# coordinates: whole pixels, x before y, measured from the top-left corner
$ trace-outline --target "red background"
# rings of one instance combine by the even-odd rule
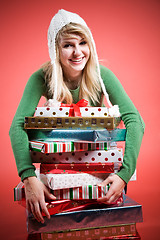
[[[160,189],[159,171],[160,167],[159,162],[159,142],[160,138],[159,123],[159,94],[160,86],[159,82],[160,70],[159,58],[160,52],[160,0],[124,0],[74,1],[58,0],[60,1],[46,0],[23,1],[18,0],[10,1],[5,0],[0,2],[0,7],[1,63],[1,131],[1,168],[0,181],[1,185],[0,212],[0,235],[1,239],[26,239],[27,234],[26,229],[24,208],[13,202],[13,189],[21,179],[18,176],[8,134],[10,125],[22,95],[26,83],[31,73],[38,69],[40,65],[49,59],[47,45],[47,32],[50,21],[53,15],[61,8],[77,13],[85,19],[92,31],[97,47],[99,59],[117,75],[125,89],[144,119],[146,126],[145,133],[137,164],[138,178],[136,182],[132,182],[128,184],[128,195],[138,202],[143,205],[143,210],[144,222],[136,225],[143,240],[158,239],[160,223],[159,218],[160,209],[159,205]]]

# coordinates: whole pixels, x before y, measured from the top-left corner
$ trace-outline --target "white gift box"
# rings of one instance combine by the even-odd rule
[[[31,151],[31,156],[33,164],[34,163],[60,163],[98,163],[117,162],[122,163],[123,159],[123,152],[122,148],[114,148],[116,149],[106,150],[84,151],[80,152],[71,152],[55,153],[43,154],[45,153]]]
[[[38,117],[64,117],[69,116],[70,107],[37,107],[35,110],[35,116]],[[82,117],[108,117],[112,115],[112,112],[106,107],[80,107],[79,109]]]
[[[99,184],[109,176],[109,173],[95,173],[91,174],[85,173],[79,173],[77,174],[40,174],[40,180],[48,187],[53,190],[60,189],[71,188],[75,187],[79,187],[89,185],[95,185]]]
[[[38,117],[36,116],[45,117],[64,117],[69,116],[69,113],[70,107],[37,107],[35,110],[35,116]]]

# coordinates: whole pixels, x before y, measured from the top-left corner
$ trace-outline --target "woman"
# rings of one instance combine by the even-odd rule
[[[94,41],[90,31],[83,19],[76,14],[68,12],[64,10],[60,10],[51,21],[48,32],[48,41],[49,53],[51,61],[46,63],[36,72],[32,74],[27,84],[22,98],[12,123],[10,130],[10,136],[13,150],[15,157],[19,175],[24,183],[25,189],[27,208],[32,211],[35,218],[39,221],[44,222],[41,212],[41,209],[48,218],[51,218],[45,205],[45,197],[54,200],[55,198],[42,183],[36,177],[35,168],[32,164],[29,152],[28,136],[23,128],[24,120],[24,116],[33,116],[36,107],[42,95],[48,99],[52,99],[52,104],[58,106],[59,102],[71,103],[75,103],[83,98],[89,101],[90,106],[96,106],[100,105],[102,101],[101,97],[103,92],[108,101],[109,105],[118,105],[121,115],[123,121],[127,130],[125,151],[124,155],[123,166],[119,172],[107,178],[101,185],[111,184],[110,189],[105,197],[98,200],[108,203],[114,201],[119,197],[135,170],[139,151],[144,131],[144,124],[142,119],[137,110],[125,92],[115,75],[108,69],[99,65]]]

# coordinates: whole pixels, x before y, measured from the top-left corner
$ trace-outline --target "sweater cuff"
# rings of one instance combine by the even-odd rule
[[[36,178],[36,175],[34,169],[28,169],[24,171],[21,176],[21,180],[22,182],[25,178],[29,177],[31,177],[35,176]]]

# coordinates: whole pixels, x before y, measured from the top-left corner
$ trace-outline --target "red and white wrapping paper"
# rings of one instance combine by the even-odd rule
[[[86,186],[76,187],[72,188],[62,189],[58,189],[53,191],[53,194],[56,198],[57,199],[63,200],[68,199],[80,200],[83,199],[95,199],[100,198],[105,196],[109,189],[109,186],[102,186],[88,185]]]
[[[64,142],[46,141],[29,141],[30,147],[30,148],[32,151],[36,151],[44,153],[51,153],[70,152],[75,152],[84,151],[103,150],[107,150],[111,148],[116,146],[116,142],[110,142],[92,143],[74,142]]]
[[[100,163],[80,164],[43,164],[43,162],[40,166],[40,173],[45,174],[75,174],[84,172],[87,173],[114,173],[115,170],[120,170],[121,163]]]
[[[67,107],[68,106],[64,107],[37,107],[35,111],[35,116],[37,117],[41,116],[42,117],[60,117],[73,116],[70,111],[72,107]],[[109,109],[106,107],[80,107],[79,109],[81,118],[82,117],[106,117],[110,116],[109,113]]]
[[[90,185],[96,185],[102,183],[109,175],[109,173],[94,173],[90,174],[86,173],[78,173],[76,174],[40,174],[40,180],[48,187],[53,190],[60,189],[65,189],[70,188],[83,186]]]
[[[44,154],[40,152],[32,152],[31,150],[31,154],[32,162],[47,163],[53,163],[57,164],[64,163],[102,163],[117,162],[122,163],[123,159],[123,152],[122,148],[114,148],[116,149],[104,150],[87,151],[79,152],[72,152],[56,153]]]
[[[46,202],[46,205],[48,210],[51,215],[63,212],[69,211],[69,212],[73,211],[77,211],[91,207],[93,207],[99,205],[99,207],[104,206],[108,206],[108,204],[104,204],[100,202],[97,202],[96,199],[91,199],[92,198],[92,189],[95,187],[91,186],[86,186],[85,189],[84,194],[86,190],[88,191],[90,198],[90,199],[72,200],[69,199],[65,200],[57,200],[50,202]],[[14,201],[18,201],[18,202],[21,206],[26,207],[25,193],[24,188],[24,184],[25,183],[21,182],[14,188]],[[109,206],[114,205],[121,205],[119,204],[123,203],[123,192],[120,197],[114,202],[110,203]],[[72,197],[73,193],[73,189],[66,190],[70,192],[70,198],[74,198]],[[99,193],[96,193],[100,198],[101,194],[101,187],[98,187],[98,188]],[[80,191],[80,187],[79,189],[76,191]],[[53,192],[51,189],[51,193],[53,194]],[[44,216],[44,214],[42,211],[42,215]],[[83,192],[81,192],[80,197],[82,193]],[[95,186],[96,187],[97,189],[97,186]]]

